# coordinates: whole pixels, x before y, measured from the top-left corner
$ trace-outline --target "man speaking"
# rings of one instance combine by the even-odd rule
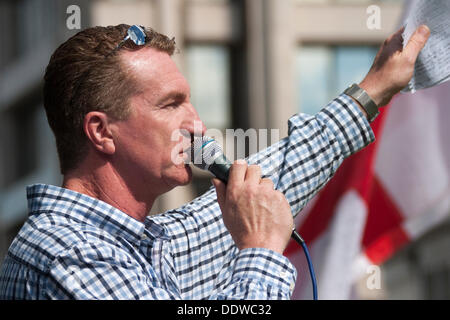
[[[11,245],[0,271],[0,299],[290,299],[297,271],[282,254],[292,233],[293,218],[332,176],[344,159],[372,142],[374,138],[369,122],[377,116],[378,106],[384,106],[412,77],[416,58],[429,36],[428,27],[418,28],[406,47],[402,49],[401,30],[385,41],[367,75],[359,85],[354,84],[314,116],[298,114],[289,119],[289,136],[245,161],[236,161],[231,168],[227,185],[214,179],[215,189],[177,209],[153,216],[148,215],[156,198],[175,187],[189,183],[192,177],[189,166],[172,160],[173,151],[185,158],[186,147],[171,139],[173,131],[183,130],[193,137],[206,131],[195,132],[194,122],[201,120],[191,102],[189,85],[171,58],[176,42],[161,34],[139,26],[118,25],[90,28],[80,32],[61,45],[52,56],[45,72],[44,104],[49,124],[55,136],[63,180],[62,187],[40,184],[27,187],[29,217]]]

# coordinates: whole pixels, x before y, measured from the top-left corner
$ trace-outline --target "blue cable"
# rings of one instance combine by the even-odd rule
[[[313,290],[313,299],[318,301],[317,286],[314,270],[310,256],[305,242],[302,242],[301,244],[303,248],[308,264],[309,269],[312,282]]]
[[[313,291],[313,298],[314,300],[318,300],[317,284],[314,270],[312,262],[306,243],[296,230],[294,229],[291,236],[294,240],[302,246],[308,265],[309,270],[312,283]]]

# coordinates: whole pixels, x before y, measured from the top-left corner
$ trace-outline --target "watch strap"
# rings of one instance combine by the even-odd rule
[[[367,113],[369,122],[371,122],[377,117],[379,113],[379,109],[375,102],[374,102],[364,89],[363,89],[356,84],[354,83],[345,90],[344,93],[345,94],[352,97],[353,98],[363,107],[366,112]]]

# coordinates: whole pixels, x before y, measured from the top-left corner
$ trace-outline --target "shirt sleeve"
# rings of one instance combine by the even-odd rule
[[[307,203],[332,177],[338,168],[346,158],[360,150],[375,140],[373,132],[367,119],[354,101],[347,95],[341,94],[315,115],[297,114],[289,119],[289,136],[259,153],[249,157],[249,163],[260,164],[264,176],[273,180],[277,190],[283,192],[290,204],[294,217]]]
[[[53,262],[49,270],[49,279],[45,287],[45,293],[49,299],[112,300],[123,299],[127,300],[144,299],[176,299],[180,297],[177,292],[171,292],[166,288],[162,287],[156,277],[152,279],[149,275],[151,270],[145,272],[137,261],[118,248],[103,242],[97,243],[86,243],[74,247],[60,254]]]
[[[256,300],[281,300],[290,299],[295,284],[296,276],[296,270],[287,258],[271,250],[263,248],[248,248],[240,251],[236,257],[232,262],[233,266],[229,280],[220,286],[210,297],[210,299],[228,300],[233,299]]]

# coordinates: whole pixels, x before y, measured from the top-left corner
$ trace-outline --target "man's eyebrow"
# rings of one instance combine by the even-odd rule
[[[157,104],[160,104],[170,99],[172,99],[178,101],[184,101],[187,97],[186,93],[177,91],[173,91],[166,94],[160,99],[159,99]]]

